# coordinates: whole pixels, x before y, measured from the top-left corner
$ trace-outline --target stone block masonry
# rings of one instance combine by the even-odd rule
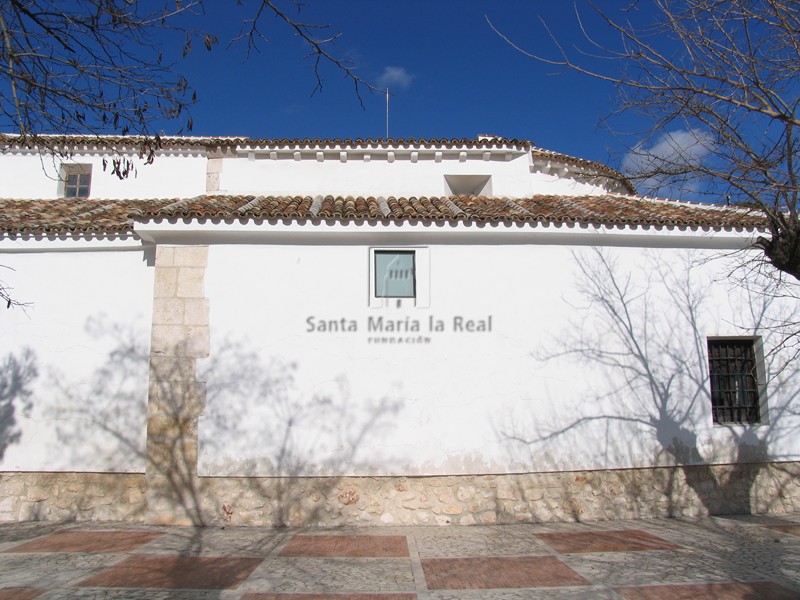
[[[205,403],[205,387],[196,378],[196,360],[209,355],[209,302],[204,296],[204,279],[209,250],[206,246],[172,247],[161,246],[156,250],[149,392],[147,420],[147,467],[146,471],[147,501],[146,521],[150,523],[200,525],[206,523],[198,504],[202,493],[201,481],[197,476],[197,422]]]

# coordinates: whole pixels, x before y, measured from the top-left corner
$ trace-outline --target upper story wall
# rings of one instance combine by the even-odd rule
[[[127,147],[114,137],[106,147],[100,142],[72,149],[69,159],[29,149],[9,148],[0,156],[0,197],[24,199],[46,199],[79,195],[64,189],[67,174],[79,169],[92,173],[89,198],[116,199],[189,198],[206,193],[303,196],[323,195],[405,197],[467,195],[520,198],[536,195],[594,195],[630,192],[610,170],[600,165],[551,153],[533,156],[529,142],[498,140],[478,140],[343,142],[334,140],[250,141],[245,138],[194,138],[169,142],[150,165],[138,156],[133,140]],[[135,170],[123,180],[112,172],[111,163],[115,156],[131,160]]]
[[[498,141],[497,145],[482,145],[478,142],[434,144],[339,144],[323,141],[318,143],[291,144],[285,143],[242,145],[212,154],[209,161],[209,191],[235,194],[316,196],[321,195],[364,196],[441,196],[466,194],[518,198],[534,195],[594,195],[630,191],[610,177],[584,165],[569,165],[565,157],[533,160],[529,143]]]
[[[485,148],[459,149],[329,149],[265,149],[251,150],[241,148],[209,161],[209,172],[218,180],[218,188],[208,190],[231,194],[381,196],[437,196],[457,194],[471,194],[501,197],[525,197],[537,194],[599,194],[609,192],[602,185],[579,180],[569,173],[559,175],[533,173],[529,154],[525,149]]]
[[[184,151],[159,153],[151,165],[134,154],[122,154],[133,162],[135,169],[124,180],[112,173],[111,161],[114,155],[111,151],[94,151],[76,152],[68,159],[29,151],[21,152],[9,152],[0,156],[0,197],[23,199],[52,199],[64,197],[64,170],[73,166],[90,166],[91,178],[89,197],[103,199],[160,198],[190,197],[204,193],[206,189],[206,162],[205,151],[197,149],[190,152]]]

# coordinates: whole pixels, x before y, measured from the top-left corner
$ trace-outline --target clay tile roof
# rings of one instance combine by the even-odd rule
[[[36,235],[105,234],[118,234],[133,231],[133,220],[129,216],[135,212],[154,208],[165,201],[127,200],[92,200],[71,198],[51,200],[0,200],[0,233],[15,235],[19,234]]]
[[[28,200],[0,199],[0,234],[46,236],[78,234],[104,235],[131,232],[135,222],[175,222],[179,220],[193,220],[217,222],[310,221],[362,222],[367,221],[542,223],[596,224],[603,225],[694,228],[721,230],[762,230],[766,225],[764,218],[755,212],[737,208],[617,195],[591,196],[536,196],[528,198],[495,198],[483,196],[407,197],[280,196],[226,195],[219,194],[180,199],[142,200],[96,200],[82,199]]]
[[[157,136],[124,135],[39,135],[26,139],[16,134],[0,133],[0,145],[15,147],[35,147],[38,141],[49,145],[63,147],[87,146],[94,147],[137,146],[145,142],[153,142]],[[161,147],[168,148],[184,147],[201,148],[209,146],[236,145],[248,142],[249,138],[245,137],[210,137],[188,136],[158,136]]]
[[[530,142],[524,140],[495,137],[486,137],[482,138],[369,138],[365,139],[361,138],[352,139],[348,138],[314,138],[252,139],[241,143],[249,147],[280,146],[315,147],[332,147],[347,146],[370,147],[376,148],[389,146],[394,147],[475,147],[520,146],[526,148],[530,148]]]
[[[474,147],[481,148],[515,146],[530,149],[530,141],[495,137],[473,138],[418,138],[355,138],[260,138],[252,139],[246,136],[214,137],[190,136],[158,136],[159,143],[163,148],[188,147],[209,147],[242,146],[254,148],[263,147],[291,147],[306,148],[351,146],[377,148],[386,147]],[[152,142],[157,136],[121,135],[40,135],[26,139],[16,134],[0,134],[0,145],[28,147],[34,147],[38,141],[48,144],[67,147],[78,146],[110,147],[123,145],[128,146],[136,146],[146,141]]]

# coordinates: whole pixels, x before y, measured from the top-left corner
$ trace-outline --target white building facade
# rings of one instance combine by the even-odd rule
[[[484,137],[473,140],[251,140],[244,138],[168,138],[152,165],[137,158],[134,138],[73,140],[67,160],[18,146],[10,137],[0,161],[3,186],[0,215],[2,279],[20,304],[1,313],[0,519],[132,519],[156,523],[316,525],[367,524],[461,524],[797,510],[798,502],[798,387],[783,325],[796,321],[793,299],[772,294],[756,276],[738,277],[739,267],[759,256],[751,247],[763,224],[758,216],[739,209],[642,198],[620,174],[602,165],[539,149],[524,141]],[[107,169],[120,156],[135,167],[123,181]]]

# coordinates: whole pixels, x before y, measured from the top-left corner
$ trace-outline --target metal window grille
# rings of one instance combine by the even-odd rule
[[[719,423],[760,423],[760,410],[754,346],[754,339],[744,340],[709,340],[708,345],[713,421]]]
[[[90,189],[91,175],[88,173],[70,173],[66,175],[65,190],[65,197],[70,198],[89,198]]]

